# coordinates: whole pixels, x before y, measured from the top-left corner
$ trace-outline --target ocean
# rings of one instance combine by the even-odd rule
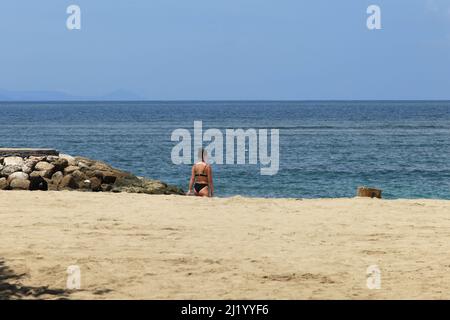
[[[362,185],[381,188],[385,198],[435,198],[450,199],[450,101],[295,101],[289,102],[265,101],[199,102],[0,102],[0,147],[44,147],[55,148],[61,152],[105,161],[116,167],[138,175],[161,180],[187,189],[191,165],[174,165],[171,160],[171,152],[176,143],[170,140],[173,129],[184,128],[193,132],[194,121],[203,121],[203,131],[212,128],[221,129],[280,129],[280,168],[277,175],[266,176],[260,175],[260,165],[213,165],[215,195],[223,197],[238,195],[256,197],[283,197],[306,198],[355,197],[357,187]]]

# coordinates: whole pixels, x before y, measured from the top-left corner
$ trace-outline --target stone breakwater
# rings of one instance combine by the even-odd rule
[[[168,185],[160,181],[139,177],[127,172],[116,169],[103,162],[81,157],[75,157],[63,154],[58,155],[0,156],[0,190],[36,190],[49,191],[70,190],[102,192],[121,192],[155,194],[184,194],[183,190],[176,187]]]

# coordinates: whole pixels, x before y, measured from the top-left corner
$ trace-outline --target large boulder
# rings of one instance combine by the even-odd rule
[[[22,172],[29,174],[34,170],[36,164],[39,162],[38,159],[30,158],[27,159],[26,158],[22,167]]]
[[[31,156],[26,160],[33,161],[35,164],[41,161],[45,161],[43,160],[47,159],[43,156]]]
[[[71,166],[75,166],[76,164],[75,158],[69,155],[65,154],[60,154],[59,157],[60,159],[64,159],[68,161],[68,165]]]
[[[24,164],[21,169],[22,172],[29,174],[33,171],[33,168],[32,167],[25,164]]]
[[[110,171],[104,171],[103,173],[103,177],[102,179],[104,183],[110,184],[114,184],[116,181],[118,177],[114,172]]]
[[[81,169],[77,166],[70,165],[64,169],[64,173],[65,175],[70,174],[71,174],[75,171],[79,170]]]
[[[45,160],[46,162],[53,163],[55,161],[59,159],[59,156],[51,155],[47,156],[46,155]]]
[[[50,178],[55,171],[55,167],[54,165],[44,161],[41,161],[36,164],[34,169],[35,171],[39,171],[41,172],[43,177],[48,178]]]
[[[33,170],[35,166],[39,161],[40,163],[40,160],[35,158],[27,158],[26,160],[25,158],[24,164],[27,166],[31,167]]]
[[[15,179],[10,182],[10,188],[13,190],[29,190],[30,188],[30,182],[29,180],[19,179]]]
[[[8,183],[6,178],[0,178],[0,190],[4,190],[8,187]]]
[[[150,194],[176,194],[183,195],[184,191],[181,189],[174,186],[170,186],[160,181],[156,180],[152,180],[144,178],[139,178],[135,176],[130,176],[128,177],[119,178],[114,184],[112,191],[115,192],[141,193]]]
[[[102,185],[102,181],[98,178],[97,177],[93,177],[89,179],[91,183],[91,190],[94,191],[100,191],[102,190],[101,185]]]
[[[100,161],[96,162],[90,167],[91,170],[108,171],[112,169],[111,166],[108,165],[102,162],[98,162]]]
[[[48,190],[48,184],[45,179],[44,177],[39,174],[41,172],[36,172],[36,171],[30,174],[30,190],[39,190],[44,191]]]
[[[93,176],[97,178],[102,181],[103,181],[104,176],[105,176],[103,171],[99,170],[94,170],[93,172]]]
[[[90,169],[90,167],[87,163],[83,161],[79,161],[77,164],[78,167],[80,167],[80,170],[86,170]]]
[[[108,192],[112,191],[113,187],[112,185],[108,184],[102,184],[101,187],[101,191],[104,192]]]
[[[29,174],[30,179],[32,179],[38,177],[45,177],[46,172],[44,171],[34,171]]]
[[[91,190],[91,181],[88,179],[84,180],[79,183],[79,189],[87,191],[87,190]]]
[[[35,170],[38,171],[52,170],[54,169],[54,165],[45,161],[41,161],[37,163],[35,167]]]
[[[16,172],[10,175],[9,175],[7,179],[8,183],[12,183],[10,182],[16,179],[27,180],[28,180],[29,176],[29,175],[23,172]]]
[[[64,176],[64,177],[61,181],[58,187],[59,190],[78,189],[78,185],[75,181],[71,174]]]
[[[52,179],[46,178],[44,178],[44,179],[47,184],[47,190],[50,191],[58,191],[58,185],[53,182]]]
[[[58,158],[51,163],[54,167],[55,171],[64,171],[65,168],[68,167],[68,161],[65,159]]]
[[[76,183],[80,186],[79,187],[82,185],[85,180],[88,180],[86,175],[82,172],[79,170],[75,170],[71,175]]]
[[[23,158],[19,157],[7,157],[5,158],[4,158],[3,162],[5,166],[21,166],[25,163],[24,162]]]
[[[1,170],[0,175],[1,176],[6,177],[16,172],[20,172],[22,170],[22,166],[20,165],[7,165]]]
[[[62,180],[64,176],[62,172],[60,171],[55,172],[52,176],[51,179],[52,184],[53,184],[57,187],[60,183]]]

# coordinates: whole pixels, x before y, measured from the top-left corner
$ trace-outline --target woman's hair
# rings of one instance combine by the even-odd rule
[[[200,148],[198,152],[198,160],[199,158],[202,162],[206,162],[207,156],[207,152],[204,148]]]

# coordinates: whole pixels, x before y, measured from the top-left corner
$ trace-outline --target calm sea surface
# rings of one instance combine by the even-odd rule
[[[280,132],[280,170],[276,176],[260,176],[260,165],[213,165],[217,196],[237,195],[271,197],[301,197],[305,198],[354,196],[357,185],[364,185],[382,188],[386,198],[441,198],[450,199],[450,102],[352,102],[54,102],[0,103],[0,147],[51,147],[72,155],[81,155],[105,161],[119,168],[141,175],[178,185],[186,190],[191,166],[171,164],[171,151],[175,143],[170,140],[173,129],[185,128],[193,132],[193,121],[203,121],[203,129],[216,128],[223,131],[227,128],[278,128]]]

